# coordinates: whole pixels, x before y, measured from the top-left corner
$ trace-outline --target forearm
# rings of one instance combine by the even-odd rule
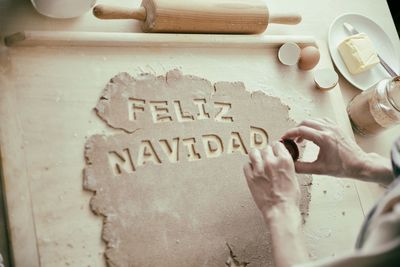
[[[360,169],[358,177],[354,177],[362,181],[373,182],[379,183],[384,185],[388,185],[392,182],[394,178],[391,164],[390,160],[375,153],[367,153],[364,159],[360,164]]]
[[[298,206],[294,204],[282,203],[278,207],[274,207],[264,213],[264,219],[269,228],[271,234],[273,255],[275,264],[278,267],[285,267],[304,262],[308,259],[306,251],[301,228],[302,224],[302,220]]]

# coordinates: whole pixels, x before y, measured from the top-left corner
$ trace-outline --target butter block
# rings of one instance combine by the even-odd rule
[[[348,69],[351,74],[357,74],[365,71],[371,68],[380,62],[375,49],[371,41],[365,33],[360,33],[348,37],[341,42],[338,47],[339,52]]]

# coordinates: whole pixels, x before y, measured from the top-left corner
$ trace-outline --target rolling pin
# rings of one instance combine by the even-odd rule
[[[298,24],[301,20],[300,14],[280,14],[270,15],[266,3],[262,0],[165,0],[143,0],[141,6],[133,9],[129,8],[100,5],[94,6],[93,13],[97,18],[104,19],[134,19],[142,21],[142,29],[144,32],[205,33],[224,33],[247,34],[261,33],[266,29],[269,23],[288,24]]]

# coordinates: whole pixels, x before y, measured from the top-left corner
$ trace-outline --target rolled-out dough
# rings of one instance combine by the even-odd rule
[[[111,135],[93,135],[88,140],[85,147],[84,189],[94,192],[90,205],[91,209],[104,219],[102,238],[106,243],[105,257],[109,266],[223,266],[230,256],[225,243],[230,243],[239,258],[253,266],[272,266],[270,242],[266,227],[252,199],[241,168],[248,159],[247,155],[252,147],[262,148],[266,143],[279,139],[285,130],[296,125],[288,116],[288,107],[282,104],[280,100],[260,92],[249,93],[242,83],[218,82],[214,85],[202,78],[186,75],[177,70],[171,70],[164,77],[144,74],[134,78],[126,73],[120,73],[109,81],[95,109],[98,115],[110,126],[124,131]],[[306,214],[310,197],[308,190],[312,177],[301,175],[299,179],[303,195],[301,205],[302,212]]]

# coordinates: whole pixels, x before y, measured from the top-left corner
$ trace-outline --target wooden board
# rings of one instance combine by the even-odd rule
[[[304,72],[279,64],[276,55],[278,49],[271,47],[249,47],[233,48],[193,47],[177,48],[172,45],[168,47],[79,47],[21,47],[2,50],[4,70],[0,77],[0,117],[2,124],[0,131],[0,141],[4,178],[4,188],[6,196],[15,266],[104,266],[103,255],[104,245],[101,240],[101,218],[94,216],[89,209],[90,193],[82,191],[83,147],[86,137],[96,133],[112,133],[94,114],[93,109],[104,86],[111,77],[122,70],[134,75],[143,72],[162,74],[173,68],[179,68],[185,73],[207,78],[211,81],[243,81],[249,90],[262,90],[268,94],[279,97],[291,107],[290,115],[298,121],[315,116],[329,116],[351,133],[340,91],[339,85],[328,93],[315,90],[312,72]],[[309,217],[304,229],[310,254],[314,257],[329,256],[351,248],[363,217],[356,189],[352,181],[315,176]],[[321,61],[317,68],[332,67],[325,43],[319,43],[322,52]]]

